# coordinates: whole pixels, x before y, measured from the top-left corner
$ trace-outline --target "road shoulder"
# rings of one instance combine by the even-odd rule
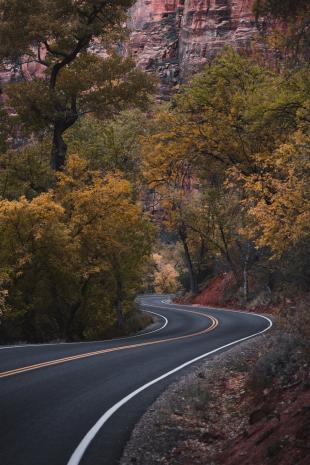
[[[305,413],[309,400],[309,385],[305,379],[305,370],[299,370],[287,345],[287,340],[278,334],[267,334],[245,342],[221,354],[197,364],[187,371],[185,375],[167,389],[148,410],[136,426],[125,449],[120,465],[159,465],[201,465],[207,463],[226,465],[245,464],[249,463],[262,465],[276,459],[279,464],[286,464],[285,457],[296,457],[302,465],[306,452],[306,445],[300,431],[307,431],[307,423],[310,415]],[[277,344],[281,338],[279,357],[287,357],[286,372],[276,374],[271,383],[266,378],[271,368],[284,360],[274,360],[268,353],[268,348]]]

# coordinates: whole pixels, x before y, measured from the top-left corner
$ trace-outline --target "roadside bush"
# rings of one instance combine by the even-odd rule
[[[261,355],[258,360],[249,372],[247,380],[247,388],[254,392],[259,394],[265,389],[270,389],[276,385],[282,386],[290,384],[296,377],[301,363],[300,360],[300,345],[297,339],[292,334],[284,333],[270,338]]]
[[[310,363],[310,319],[309,298],[303,297],[301,296],[299,299],[297,298],[298,303],[293,306],[286,305],[282,311],[281,325],[284,331],[292,335],[296,340],[298,344],[298,348],[302,353],[303,357]]]
[[[189,399],[190,404],[192,409],[198,414],[205,416],[205,413],[208,409],[210,403],[214,400],[214,396],[210,390],[210,388],[207,383],[200,379],[199,379],[195,383],[186,389],[185,395],[187,399]]]

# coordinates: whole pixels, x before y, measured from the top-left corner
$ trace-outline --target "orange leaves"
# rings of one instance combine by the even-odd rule
[[[49,235],[51,231],[50,228],[63,218],[64,210],[61,206],[54,202],[50,194],[42,194],[29,202],[24,196],[17,201],[0,200],[0,216],[1,232],[6,234],[8,240],[12,247],[18,247],[27,248],[30,240],[39,241],[43,239],[45,235]]]
[[[256,238],[257,247],[270,247],[276,257],[281,255],[284,251],[310,236],[309,226],[310,222],[310,190],[309,186],[310,160],[310,139],[308,135],[298,132],[287,143],[282,145],[267,158],[263,166],[268,166],[268,173],[260,181],[254,176],[248,176],[245,185],[248,195],[249,214],[255,221],[255,226],[248,228],[250,233]]]

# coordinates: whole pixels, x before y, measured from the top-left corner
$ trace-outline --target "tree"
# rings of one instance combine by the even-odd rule
[[[88,275],[105,289],[111,300],[110,304],[116,313],[118,325],[122,328],[126,315],[126,307],[130,306],[142,281],[142,277],[144,262],[150,254],[153,234],[151,225],[147,217],[143,215],[142,208],[132,200],[131,185],[117,173],[110,173],[103,177],[99,171],[90,172],[87,162],[73,155],[65,172],[58,175],[58,188],[55,192],[57,200],[65,207],[72,230],[72,234],[79,242],[81,249],[83,266],[82,271],[84,277]]]
[[[22,196],[30,199],[43,192],[47,191],[51,185],[53,178],[49,163],[48,148],[48,141],[43,141],[37,143],[26,145],[18,150],[8,150],[0,156],[0,197],[6,198],[10,200],[17,199]]]
[[[155,194],[158,203],[156,213],[164,222],[169,231],[174,233],[183,244],[185,261],[189,272],[192,292],[196,292],[200,281],[208,270],[233,271],[238,286],[242,286],[246,300],[249,294],[249,273],[259,268],[258,260],[262,265],[270,252],[270,244],[254,244],[258,238],[248,234],[244,229],[254,227],[262,232],[263,223],[258,214],[256,220],[250,213],[255,204],[249,185],[257,185],[260,190],[260,206],[267,222],[275,204],[276,183],[274,179],[279,161],[275,161],[275,153],[287,144],[289,139],[299,127],[304,134],[309,130],[309,69],[302,68],[288,74],[277,74],[257,64],[251,59],[241,56],[231,49],[227,49],[213,63],[180,90],[171,107],[160,112],[155,116],[153,129],[143,140],[142,151],[144,166],[144,174]],[[289,167],[288,159],[283,158],[284,164],[278,174],[282,180],[285,174],[285,166]],[[307,171],[306,164],[299,163],[300,169]],[[289,247],[288,241],[281,241],[284,247]],[[283,221],[289,220],[282,211]]]
[[[113,300],[113,305],[116,311],[119,326],[123,325],[125,317],[124,308],[127,302],[134,294],[142,277],[143,268],[142,263],[150,253],[152,240],[152,228],[146,217],[142,213],[141,206],[133,202],[131,198],[131,187],[129,182],[121,178],[119,174],[108,173],[103,179],[98,172],[89,173],[87,162],[72,156],[70,165],[65,173],[59,175],[59,188],[58,197],[62,205],[66,205],[66,210],[70,216],[70,222],[73,228],[73,235],[77,235],[82,248],[87,254],[87,262],[91,262],[91,266],[100,269],[103,263],[107,270],[108,280],[110,287],[109,292]]]
[[[105,121],[100,120],[90,115],[82,120],[66,133],[66,141],[69,145],[71,154],[77,153],[87,159],[89,166],[93,169],[99,169],[103,172],[122,172],[125,178],[131,182],[133,189],[133,194],[137,196],[143,184],[143,175],[141,165],[141,146],[140,141],[141,137],[147,134],[151,125],[150,121],[142,111],[136,109],[123,111],[115,117]]]
[[[144,138],[142,150],[143,162],[143,173],[151,188],[156,192],[157,200],[159,205],[158,209],[163,211],[162,220],[168,230],[169,231],[176,234],[183,246],[185,261],[190,280],[190,288],[193,293],[198,291],[197,275],[191,254],[188,241],[188,233],[184,216],[185,216],[186,207],[190,204],[189,198],[190,194],[188,187],[191,177],[191,169],[189,164],[184,161],[184,144],[183,140],[176,140],[174,137],[177,131],[173,116],[166,112],[159,112],[154,123],[155,132]],[[164,145],[167,140],[168,144]]]
[[[308,0],[256,0],[254,4],[254,10],[257,19],[264,18],[269,30],[267,36],[271,36],[268,41],[272,48],[276,50],[277,54],[281,53],[281,60],[286,59],[294,67],[303,63],[308,63],[310,57],[309,53],[310,45],[310,5]],[[270,28],[272,32],[270,35]]]
[[[0,108],[0,153],[4,152],[7,148],[7,145],[8,139],[10,135],[11,129],[11,125],[6,112],[3,108]],[[0,94],[0,99],[1,97],[1,92]]]
[[[179,274],[175,267],[173,263],[168,262],[162,255],[158,253],[154,253],[152,258],[154,262],[155,267],[154,276],[154,286],[155,292],[163,294],[168,294],[175,293],[179,286],[178,278]]]
[[[111,174],[104,176],[98,171],[91,171],[85,160],[74,156],[69,158],[65,170],[57,174],[57,180],[52,189],[29,200],[22,196],[19,200],[0,200],[0,277],[5,277],[0,284],[1,297],[8,309],[2,315],[0,329],[0,339],[4,341],[20,339],[39,341],[58,338],[69,340],[102,337],[112,328],[123,325],[129,313],[133,311],[135,296],[142,283],[144,266],[150,254],[153,233],[149,220],[143,213],[141,207],[132,201],[130,184],[119,175]]]
[[[207,168],[205,172],[206,176],[213,172],[225,174],[226,170],[233,166],[237,166],[245,172],[255,171],[261,169],[256,165],[257,153],[273,151],[281,142],[285,141],[287,134],[295,130],[297,122],[297,113],[303,107],[308,84],[303,84],[298,73],[287,76],[279,75],[255,63],[252,59],[241,56],[234,50],[227,48],[211,65],[206,67],[202,73],[195,76],[189,85],[176,97],[175,112],[182,115],[185,122],[184,138],[191,138],[194,146],[191,152],[201,165]],[[301,72],[305,77],[307,83],[306,73]]]
[[[171,109],[159,113],[155,121],[155,128],[148,138],[149,153],[155,156],[145,154],[149,161],[149,167],[153,173],[153,179],[160,183],[178,168],[207,179],[211,182],[222,182],[231,166],[236,166],[246,173],[260,170],[259,163],[256,163],[258,153],[273,151],[280,143],[285,141],[287,134],[294,131],[298,122],[297,113],[303,108],[309,86],[307,73],[302,71],[289,76],[278,75],[258,65],[251,59],[243,57],[233,50],[228,48],[199,74],[194,77],[190,83],[184,86],[175,98]]]
[[[264,176],[260,177],[254,175],[243,178],[245,188],[248,194],[245,204],[253,221],[248,224],[248,230],[259,248],[267,247],[271,249],[274,256],[279,257],[288,250],[303,242],[309,241],[310,237],[310,154],[310,139],[309,134],[297,131],[290,139],[271,154],[269,158],[263,160]],[[266,191],[268,196],[268,202],[266,202]]]
[[[164,113],[158,115],[159,126],[157,126],[158,132],[144,138],[142,150],[143,160],[143,172],[150,188],[155,191],[158,204],[158,214],[160,221],[170,233],[175,234],[183,247],[184,261],[189,275],[190,289],[192,293],[198,293],[198,284],[197,277],[199,266],[199,260],[197,260],[197,242],[203,247],[204,241],[201,235],[189,227],[189,218],[198,217],[199,204],[197,200],[198,192],[192,192],[192,186],[194,170],[186,155],[187,144],[182,139],[179,144],[177,139],[172,142],[170,138],[177,131],[174,118]],[[195,242],[193,239],[193,235],[197,237]],[[164,128],[162,133],[160,128]],[[164,144],[168,140],[168,144]]]
[[[24,198],[12,201],[4,200],[0,201],[1,273],[7,274],[9,283],[7,300],[10,310],[4,313],[4,317],[1,322],[1,340],[20,339],[35,340],[49,339],[53,337],[63,337],[64,333],[66,315],[57,300],[52,298],[55,284],[49,279],[57,271],[57,286],[64,280],[71,271],[71,259],[74,247],[70,242],[69,232],[63,221],[64,211],[62,207],[54,202],[49,194],[42,194],[30,202]]]
[[[146,106],[148,95],[153,89],[152,81],[143,73],[135,68],[134,62],[129,58],[122,58],[110,46],[124,39],[125,31],[123,25],[126,18],[126,12],[135,0],[88,0],[84,1],[62,0],[31,0],[21,5],[20,0],[1,0],[0,5],[0,59],[9,60],[20,66],[24,63],[34,62],[43,69],[43,78],[37,78],[30,82],[22,82],[11,85],[6,89],[10,104],[18,114],[16,122],[30,132],[41,133],[51,129],[53,135],[51,165],[55,171],[64,167],[67,150],[63,135],[82,116],[91,112],[97,113],[103,118],[132,105]],[[105,59],[90,50],[99,43],[105,50]]]

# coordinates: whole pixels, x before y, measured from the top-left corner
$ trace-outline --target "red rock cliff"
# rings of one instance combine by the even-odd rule
[[[215,55],[227,44],[231,45],[238,49],[248,48],[251,39],[257,32],[252,10],[254,0],[138,0],[131,12],[131,21],[130,26],[132,30],[130,48],[136,58],[138,65],[145,69],[157,71],[161,75],[162,93],[169,93],[172,87],[185,79],[199,69],[211,58]]]
[[[199,69],[211,58],[219,52],[224,45],[229,44],[239,49],[249,47],[251,39],[257,32],[252,12],[253,0],[138,0],[130,13],[129,27],[132,31],[130,43],[128,45],[129,51],[134,55],[139,66],[144,69],[154,71],[160,75],[161,81],[160,92],[163,96],[171,94],[171,89]],[[31,80],[33,76],[40,77],[44,74],[44,69],[36,63],[23,64],[22,72],[24,79]],[[21,79],[21,71],[11,66],[6,71],[0,72],[0,86],[6,82],[10,82]],[[101,54],[100,47],[95,46],[93,51]]]

